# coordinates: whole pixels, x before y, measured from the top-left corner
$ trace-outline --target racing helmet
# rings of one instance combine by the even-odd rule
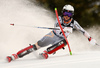
[[[73,17],[74,13],[74,7],[70,5],[65,5],[62,10],[62,15],[64,16],[68,15],[66,16]]]

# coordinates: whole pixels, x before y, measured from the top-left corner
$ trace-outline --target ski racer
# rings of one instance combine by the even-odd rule
[[[67,44],[61,30],[53,30],[47,34],[41,39],[36,43],[25,48],[19,51],[15,54],[13,54],[10,56],[5,57],[7,58],[8,62],[10,62],[16,59],[21,58],[26,55],[39,49],[42,47],[49,46],[47,45],[51,44],[53,45],[49,47],[44,51],[42,51],[44,52],[39,55],[46,59],[48,58],[48,54],[54,54],[57,50],[62,49],[64,49],[64,46],[68,45]],[[59,17],[60,22],[64,32],[66,36],[66,39],[73,31],[73,29],[75,29],[82,33],[89,41],[92,45],[95,45],[96,43],[95,39],[94,39],[80,26],[77,21],[73,19],[74,11],[74,7],[70,5],[65,5],[62,10],[62,15],[60,16]],[[57,19],[56,22],[54,26],[55,28],[59,28],[60,29]]]

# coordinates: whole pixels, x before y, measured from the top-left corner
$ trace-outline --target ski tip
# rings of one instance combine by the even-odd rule
[[[14,24],[10,24],[10,25],[14,26]]]
[[[11,61],[11,57],[7,56],[6,59],[9,64]]]
[[[57,8],[54,9],[57,10]]]

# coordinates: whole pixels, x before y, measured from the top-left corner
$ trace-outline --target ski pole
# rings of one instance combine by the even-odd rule
[[[69,49],[70,55],[72,55],[72,54],[69,44],[64,32],[60,22],[59,19],[58,15],[57,8],[55,8],[55,11],[58,22],[61,30],[65,39]]]
[[[61,30],[59,28],[55,28],[43,27],[31,26],[23,25],[11,24],[10,25],[14,26],[18,26],[29,27],[37,28],[46,29],[58,30]]]

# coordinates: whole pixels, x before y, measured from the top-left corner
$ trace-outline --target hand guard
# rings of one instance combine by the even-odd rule
[[[96,40],[90,37],[90,38],[87,39],[89,40],[90,44],[95,45],[96,45]]]
[[[71,27],[65,27],[63,30],[68,33],[72,33],[73,31]]]

